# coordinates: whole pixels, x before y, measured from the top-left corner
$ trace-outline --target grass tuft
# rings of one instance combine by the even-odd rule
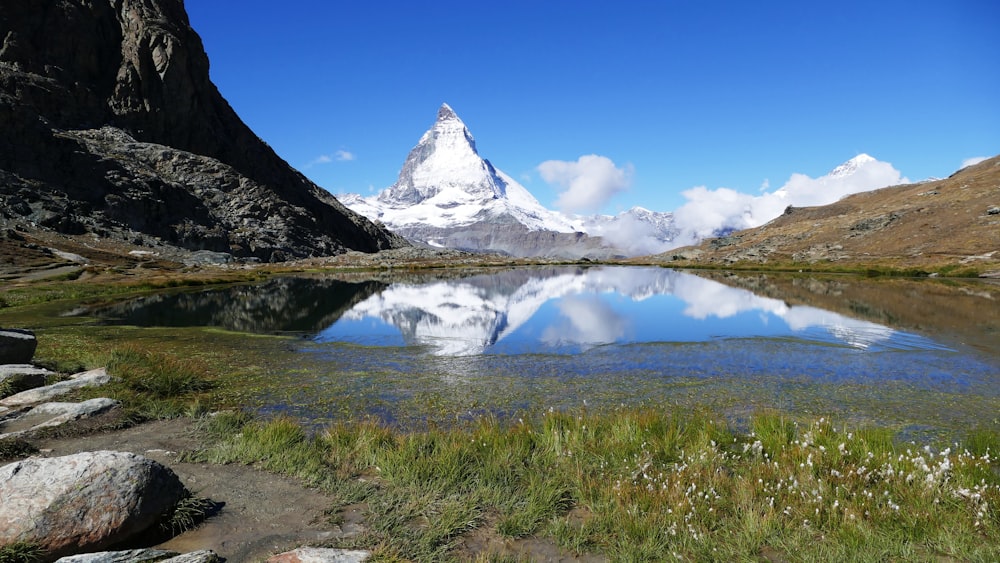
[[[34,563],[43,561],[45,553],[38,544],[27,542],[16,542],[0,546],[0,563]]]
[[[38,448],[31,444],[19,438],[4,438],[0,440],[0,460],[6,460],[22,458],[38,452]]]
[[[217,509],[217,504],[206,498],[191,495],[184,498],[165,516],[160,525],[160,531],[173,536],[195,528],[199,524],[210,514]]]
[[[179,359],[166,355],[145,351],[130,347],[113,351],[107,365],[108,372],[124,381],[128,388],[136,392],[149,395],[156,399],[174,398],[209,390],[213,386],[203,365],[191,359]]]

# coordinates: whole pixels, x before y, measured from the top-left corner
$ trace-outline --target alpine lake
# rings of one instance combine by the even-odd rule
[[[184,356],[221,358],[240,383],[229,400],[263,417],[287,415],[315,429],[336,421],[370,417],[403,429],[464,422],[486,415],[508,421],[553,409],[602,411],[620,408],[700,409],[715,413],[739,428],[756,412],[777,412],[812,418],[824,416],[852,425],[892,427],[902,439],[959,436],[971,428],[1000,428],[1000,282],[973,280],[871,278],[849,275],[699,272],[632,266],[561,266],[420,273],[306,274],[275,277],[253,283],[157,292],[135,297],[49,304],[37,324],[42,349],[66,331],[85,331],[95,343],[125,339],[137,346],[158,346]]]

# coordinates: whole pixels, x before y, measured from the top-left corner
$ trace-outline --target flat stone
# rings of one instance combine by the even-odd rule
[[[53,373],[43,368],[38,368],[31,365],[23,364],[13,364],[9,365],[0,365],[0,399],[5,395],[12,395],[27,390],[40,387],[45,385],[46,377]]]
[[[12,375],[41,375],[45,376],[52,375],[55,373],[49,370],[29,364],[2,364],[0,367],[0,382],[7,376]]]
[[[15,407],[39,403],[84,387],[104,385],[111,380],[104,367],[93,370],[74,374],[70,379],[45,386],[25,391],[0,400],[0,406]]]
[[[202,550],[181,554],[174,551],[151,549],[136,549],[121,551],[108,551],[75,555],[59,558],[56,563],[140,563],[149,562],[172,563],[215,563],[220,561],[219,555],[210,550]]]
[[[317,548],[304,547],[272,556],[268,559],[266,563],[361,563],[369,559],[371,555],[370,551],[326,548]]]
[[[45,428],[60,426],[67,423],[101,414],[120,405],[118,401],[107,398],[97,398],[77,403],[69,402],[53,402],[40,404],[18,416],[0,422],[1,438],[7,438],[18,437]]]
[[[165,550],[151,549],[131,549],[133,550],[115,551],[106,551],[74,555],[63,557],[57,560],[57,563],[133,563],[154,562],[166,560],[179,555],[177,552]]]

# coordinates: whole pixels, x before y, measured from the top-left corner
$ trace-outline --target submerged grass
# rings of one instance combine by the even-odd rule
[[[526,536],[548,537],[565,551],[605,554],[612,560],[757,560],[774,555],[802,560],[846,560],[869,561],[928,559],[993,560],[1000,558],[1000,480],[996,433],[978,432],[969,448],[955,444],[943,449],[896,443],[890,430],[838,428],[825,419],[805,423],[769,413],[754,416],[748,430],[738,433],[715,417],[644,410],[622,410],[604,414],[552,412],[510,425],[485,417],[464,428],[431,428],[418,432],[399,432],[370,421],[338,424],[312,437],[287,418],[255,423],[231,414],[210,423],[220,443],[192,457],[218,463],[241,462],[296,476],[333,493],[341,505],[365,502],[370,514],[368,531],[346,546],[374,547],[378,560],[437,560],[467,557],[460,542],[471,529],[484,528],[510,542]],[[511,554],[478,554],[482,560],[501,560]]]
[[[5,287],[0,292],[0,309],[21,307],[41,304],[55,301],[78,300],[121,296],[177,288],[194,288],[243,282],[258,281],[266,278],[269,274],[265,271],[233,272],[212,276],[196,275],[187,276],[183,275],[137,281],[118,281],[114,283],[82,282],[77,280],[83,270],[79,270],[61,278],[51,278]]]

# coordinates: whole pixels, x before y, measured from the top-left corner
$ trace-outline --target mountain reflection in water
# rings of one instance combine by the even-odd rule
[[[888,327],[807,306],[790,306],[781,300],[757,296],[750,292],[689,274],[661,268],[596,267],[583,269],[516,270],[461,279],[417,284],[396,283],[356,304],[335,323],[318,334],[317,341],[355,341],[373,345],[399,336],[404,344],[421,346],[435,355],[459,356],[492,353],[572,353],[607,344],[705,341],[722,338],[789,337],[866,349],[874,347],[938,347],[931,340],[897,332]]]
[[[105,323],[140,326],[185,327],[203,326],[216,327],[234,331],[263,334],[288,332],[305,333],[316,332],[334,323],[346,311],[358,302],[385,288],[386,284],[373,281],[350,283],[329,278],[281,277],[259,284],[238,286],[195,292],[163,293],[92,309],[75,310],[71,314],[92,314],[104,319]]]
[[[457,279],[386,283],[377,281],[351,282],[325,277],[281,277],[259,284],[201,291],[154,295],[92,311],[109,323],[148,326],[211,326],[251,333],[298,333],[321,342],[346,342],[378,346],[416,346],[435,356],[525,353],[578,353],[601,345],[661,342],[704,342],[728,338],[788,338],[860,349],[941,349],[933,340],[898,331],[880,324],[805,305],[796,305],[686,273],[660,268],[615,267],[511,269]]]
[[[914,428],[967,428],[1000,407],[1000,350],[997,346],[999,287],[985,283],[894,280],[873,281],[849,276],[827,277],[701,272],[698,276],[663,268],[593,267],[522,268],[471,275],[448,271],[449,279],[413,273],[358,282],[356,274],[343,278],[327,275],[278,277],[262,283],[196,291],[175,291],[75,312],[100,317],[105,323],[171,327],[219,327],[234,331],[297,336],[268,369],[267,382],[260,391],[261,412],[287,414],[317,423],[366,413],[391,423],[418,424],[486,413],[507,415],[521,410],[647,404],[670,408],[704,405],[738,418],[760,407],[799,412],[837,414]]]

